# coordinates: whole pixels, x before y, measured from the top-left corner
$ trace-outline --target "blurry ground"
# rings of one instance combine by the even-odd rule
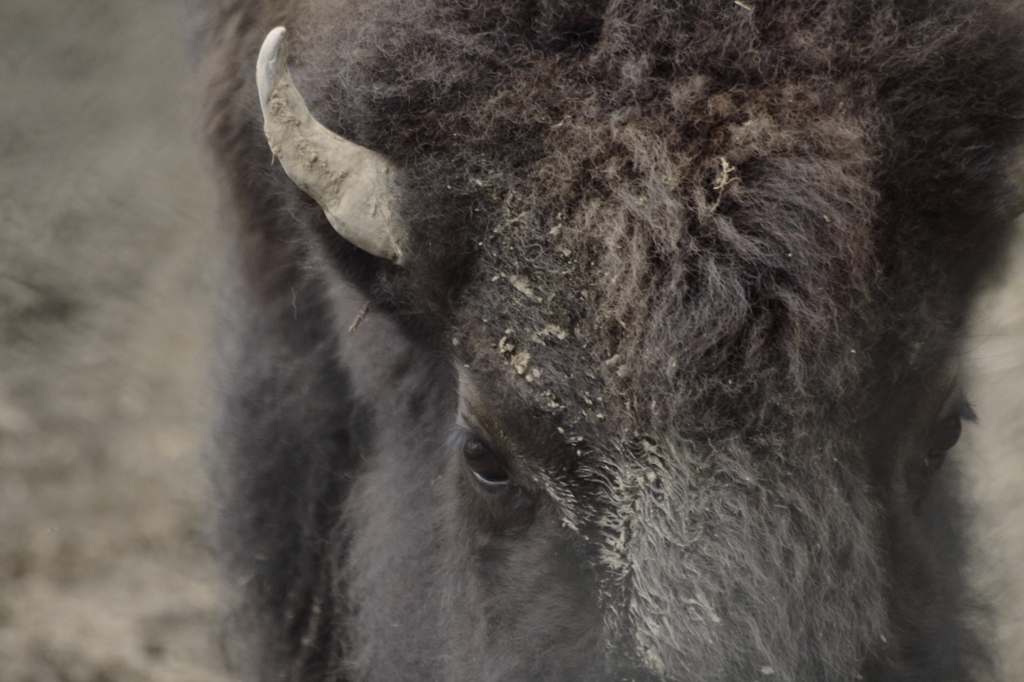
[[[213,195],[192,131],[190,95],[175,0],[0,0],[0,682],[222,682],[230,679],[221,656],[219,630],[225,599],[203,535],[209,490],[199,460],[209,403],[210,339],[214,305],[211,280],[220,256],[213,233]],[[1024,435],[1024,245],[1020,244],[1011,280],[982,307],[970,341],[976,373],[973,397],[982,422],[969,430],[976,447],[964,455],[976,484],[989,569],[979,578],[999,606],[999,629],[1008,681],[1024,680],[1024,455],[1018,451]]]
[[[190,123],[192,107],[178,28],[177,2],[154,0],[1,0],[0,11],[0,682],[220,681],[229,679],[220,660],[218,630],[224,608],[217,573],[203,537],[208,489],[199,460],[208,403],[209,348],[213,307],[211,277],[219,258],[213,237],[213,195]]]
[[[999,646],[1006,682],[1024,682],[1024,222],[1018,220],[1018,237],[1006,279],[979,303],[967,348],[970,370],[969,397],[979,417],[979,423],[965,427],[967,445],[959,454],[973,482],[974,498],[978,513],[977,534],[982,549],[978,583],[996,607]]]

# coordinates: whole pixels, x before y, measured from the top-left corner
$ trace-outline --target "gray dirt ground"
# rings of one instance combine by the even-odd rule
[[[0,333],[0,682],[216,681],[229,679],[220,652],[218,631],[226,603],[204,535],[209,491],[199,460],[208,405],[209,348],[214,305],[211,280],[220,257],[214,240],[214,197],[192,129],[192,107],[178,26],[177,3],[154,0],[1,0],[0,5]]]
[[[204,536],[210,490],[199,463],[209,406],[210,343],[214,314],[213,281],[221,253],[213,230],[215,200],[195,138],[188,70],[182,55],[177,3],[172,0],[1,0],[0,5],[0,525],[0,682],[217,682],[231,679],[219,642],[226,597]],[[985,560],[979,559],[979,580],[998,605],[998,630],[1008,681],[1024,680],[1024,459],[1019,450],[1024,434],[1024,241],[1006,283],[980,307],[969,348],[980,425],[969,428],[973,447],[961,454],[976,489]]]

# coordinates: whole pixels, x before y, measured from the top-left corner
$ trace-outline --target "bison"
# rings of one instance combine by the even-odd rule
[[[238,657],[252,679],[320,681],[959,681],[989,679],[985,609],[964,579],[969,516],[954,458],[942,465],[971,414],[958,362],[971,302],[998,270],[1022,196],[1014,161],[1024,130],[1024,22],[1019,4],[963,0],[194,0],[208,139],[215,157],[232,257],[225,278],[221,394],[211,469],[218,487],[218,546],[240,591]]]

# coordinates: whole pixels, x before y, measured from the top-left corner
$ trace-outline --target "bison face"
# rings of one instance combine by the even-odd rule
[[[654,20],[636,15],[605,24],[592,52],[523,47],[491,66],[478,90],[465,72],[433,74],[426,83],[397,54],[430,71],[429,55],[474,53],[459,32],[401,33],[392,52],[384,31],[347,38],[368,52],[355,62],[310,38],[305,62],[329,77],[314,94],[316,106],[336,127],[373,144],[374,152],[328,130],[309,113],[285,66],[283,28],[270,32],[259,58],[258,77],[266,134],[280,166],[310,198],[281,191],[309,246],[346,382],[346,442],[351,489],[332,509],[340,517],[316,563],[325,583],[286,618],[293,660],[316,660],[327,679],[570,680],[965,680],[984,660],[964,615],[955,467],[940,468],[970,412],[956,377],[957,344],[970,301],[1006,234],[1007,210],[995,211],[1000,185],[976,169],[997,167],[995,133],[974,147],[962,142],[982,124],[932,90],[956,133],[938,134],[918,91],[887,74],[898,60],[853,28],[840,79],[833,64],[765,67],[761,61],[726,78],[685,64],[684,39],[648,47],[649,64],[628,57],[631,31]],[[735,2],[721,35],[747,35],[750,8]],[[372,114],[341,101],[332,79],[355,86]],[[888,47],[920,17],[898,15]]]

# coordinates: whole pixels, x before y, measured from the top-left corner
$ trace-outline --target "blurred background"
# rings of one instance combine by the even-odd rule
[[[210,490],[201,464],[211,397],[216,278],[221,256],[208,163],[198,142],[197,99],[183,47],[183,12],[177,0],[1,0],[0,5],[0,682],[218,682],[233,679],[224,652],[222,623],[230,600],[206,539]],[[1006,279],[980,304],[967,346],[978,425],[967,427],[966,445],[957,453],[972,482],[977,509],[975,581],[996,605],[996,634],[1007,681],[1024,680],[1024,455],[1019,451],[1024,439],[1024,241],[1018,240]]]
[[[210,403],[211,345],[216,270],[221,259],[216,239],[214,193],[198,142],[195,99],[184,55],[179,2],[172,0],[1,0],[0,5],[0,682],[212,681],[230,679],[222,659],[220,629],[227,603],[205,535],[210,491],[200,460]]]

